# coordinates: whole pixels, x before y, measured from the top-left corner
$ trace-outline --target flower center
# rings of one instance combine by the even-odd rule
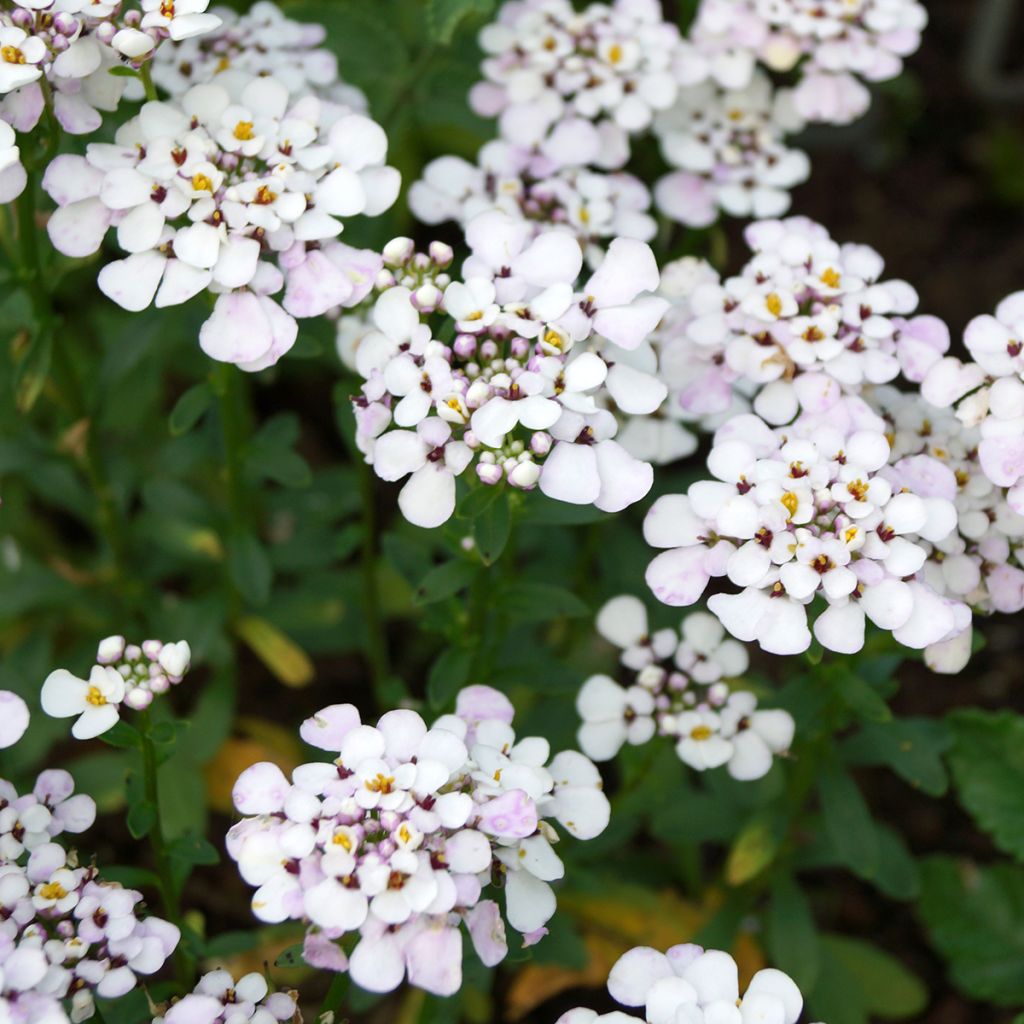
[[[863,480],[858,479],[847,483],[847,489],[854,499],[861,502],[866,499],[868,491],[868,485]]]
[[[829,288],[838,288],[841,280],[841,276],[833,267],[829,267],[824,270],[820,276],[820,280]]]
[[[5,62],[12,64],[25,64],[26,60],[24,55],[20,49],[11,45],[7,45],[0,48],[0,54]]]
[[[383,795],[390,794],[393,789],[394,781],[394,776],[385,776],[379,772],[373,779],[369,779],[365,784],[366,788],[370,791],[380,793]]]
[[[39,890],[39,896],[44,899],[58,901],[67,896],[67,890],[58,882],[51,882],[41,886]]]
[[[609,62],[614,65],[620,62],[623,57],[623,49],[621,45],[616,43],[609,48],[607,58]]]
[[[353,844],[351,838],[347,833],[338,831],[332,838],[332,844],[341,846],[346,852],[351,852]]]
[[[160,7],[160,12],[162,16],[170,19],[174,17],[175,13],[175,7],[174,0],[163,0]]]
[[[250,121],[239,121],[234,128],[233,133],[234,137],[240,141],[251,141],[254,137],[254,124]]]
[[[482,310],[475,310],[464,318],[468,322],[474,322],[482,320],[484,315]]]
[[[195,191],[207,191],[212,193],[213,189],[213,184],[211,179],[206,175],[200,172],[193,174],[191,181],[192,186]]]
[[[270,205],[277,199],[278,195],[265,185],[261,185],[257,191],[253,202],[258,205]]]
[[[773,316],[778,317],[782,311],[782,301],[780,296],[775,292],[770,292],[765,299],[765,304],[767,309]]]
[[[108,702],[104,695],[97,686],[91,684],[86,695],[86,701],[90,706],[99,707],[105,706]]]
[[[712,734],[712,730],[706,725],[698,725],[692,729],[690,735],[691,739],[698,741],[705,741],[711,738]]]
[[[796,493],[791,491],[787,491],[781,496],[780,500],[781,504],[785,507],[788,513],[788,519],[792,519],[799,507],[799,499]]]

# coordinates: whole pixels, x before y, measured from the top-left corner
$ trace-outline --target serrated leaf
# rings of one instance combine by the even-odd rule
[[[871,879],[876,875],[879,865],[880,845],[870,811],[855,782],[849,774],[836,765],[829,765],[821,772],[818,782],[818,790],[827,835],[840,861],[863,878]]]
[[[1011,712],[991,713],[971,709],[953,713],[948,719],[953,731],[954,744],[948,755],[959,799],[981,828],[991,834],[996,846],[1020,860],[1024,860],[1024,717]]]
[[[922,868],[922,894],[917,908],[933,944],[948,963],[953,983],[968,996],[1005,1006],[1018,1006],[1024,1003],[1024,869],[1008,863],[982,868],[943,855],[926,859]]]
[[[842,748],[845,760],[852,763],[885,765],[897,773],[911,785],[932,796],[942,796],[948,787],[948,779],[942,756],[953,740],[946,723],[925,719],[906,718],[884,723],[866,723],[858,733],[844,743]]]
[[[427,604],[453,596],[467,586],[479,570],[477,566],[463,559],[455,559],[437,566],[430,570],[416,588],[416,599],[418,603]]]
[[[171,435],[176,437],[181,436],[189,432],[201,418],[210,406],[214,397],[212,390],[207,382],[201,382],[184,392],[175,404],[171,411],[168,422],[168,427]]]

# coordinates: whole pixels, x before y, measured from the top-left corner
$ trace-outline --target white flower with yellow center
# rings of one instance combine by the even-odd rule
[[[79,740],[91,739],[107,731],[115,725],[119,718],[119,706],[125,694],[125,683],[120,673],[108,666],[95,665],[91,671],[88,681],[80,679],[62,668],[51,673],[44,682],[41,693],[41,705],[44,712],[52,717],[60,718],[78,716],[72,728],[72,735]]]

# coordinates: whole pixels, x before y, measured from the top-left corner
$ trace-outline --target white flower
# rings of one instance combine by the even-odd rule
[[[63,669],[54,670],[44,682],[41,693],[41,705],[44,712],[52,717],[78,717],[72,728],[72,735],[79,739],[91,739],[112,728],[119,718],[119,706],[126,692],[123,677],[112,667],[96,665],[92,669],[88,681],[80,679]]]

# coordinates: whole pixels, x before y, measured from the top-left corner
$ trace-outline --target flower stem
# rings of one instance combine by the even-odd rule
[[[157,101],[159,97],[151,76],[151,62],[148,60],[143,63],[139,69],[139,77],[142,83],[145,95],[147,101]]]
[[[339,972],[334,975],[326,995],[318,1013],[315,1018],[317,1022],[322,1022],[327,1014],[331,1014],[327,1021],[333,1021],[333,1016],[341,1008],[349,988],[349,974]]]
[[[169,921],[181,930],[183,926],[180,897],[174,878],[171,859],[164,834],[159,800],[158,767],[155,745],[152,738],[152,723],[148,710],[140,712],[140,732],[144,788],[147,801],[154,810],[154,820],[148,836],[156,867],[156,871],[163,912]],[[195,963],[180,941],[174,952],[175,965],[178,982],[184,988],[189,988],[193,982]]]

